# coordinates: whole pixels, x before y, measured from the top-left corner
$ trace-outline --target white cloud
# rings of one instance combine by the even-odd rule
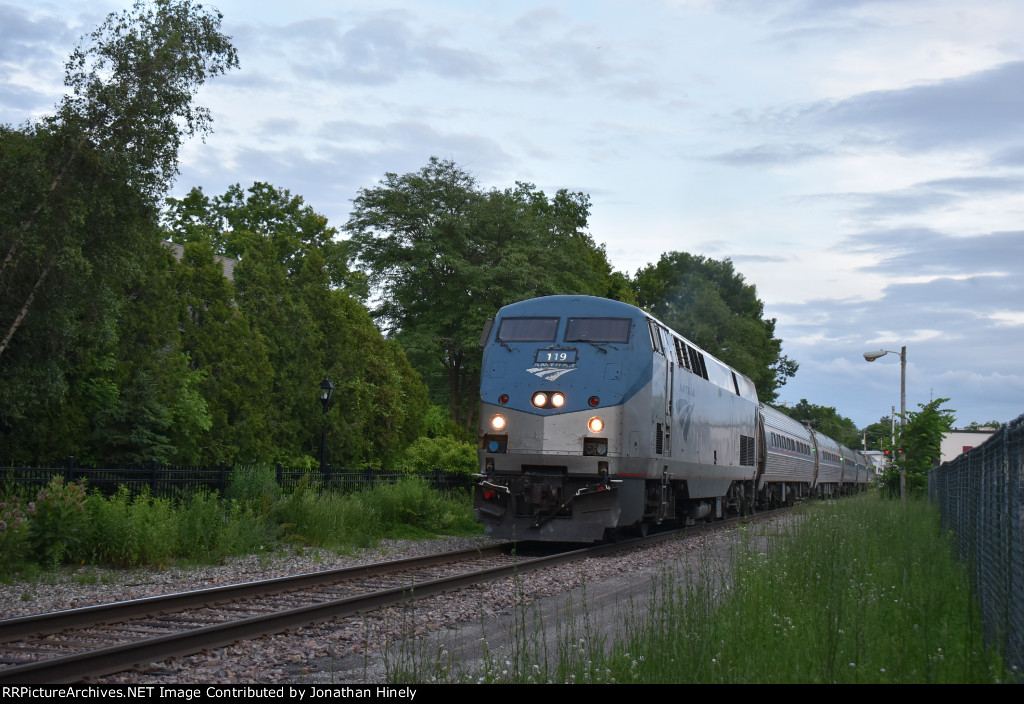
[[[867,341],[912,342],[911,408],[935,390],[969,418],[1009,417],[1021,397],[1017,369],[1024,317],[1011,302],[1022,300],[1024,123],[1024,5],[1012,0],[988,0],[968,6],[956,0],[815,1],[697,0],[641,4],[576,2],[474,5],[443,0],[331,3],[298,0],[286,6],[220,0],[226,29],[238,43],[242,70],[203,89],[197,99],[213,109],[215,132],[205,144],[192,142],[182,151],[178,195],[199,184],[210,194],[259,179],[294,192],[340,227],[359,188],[373,185],[385,172],[417,171],[433,155],[455,160],[492,187],[527,180],[550,192],[563,187],[592,194],[591,231],[619,269],[632,272],[673,249],[733,258],[738,271],[756,285],[788,353],[802,369],[782,392],[834,407],[863,424],[889,411],[893,379],[859,358]],[[0,119],[14,123],[48,112],[61,94],[62,63],[80,33],[125,2],[72,0],[47,4],[13,0],[0,8]]]
[[[1002,310],[989,313],[987,317],[995,322],[999,326],[1015,327],[1024,326],[1024,310]]]

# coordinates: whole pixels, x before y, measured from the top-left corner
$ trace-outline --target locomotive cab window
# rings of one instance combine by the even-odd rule
[[[664,355],[664,351],[662,345],[662,339],[657,326],[653,321],[649,320],[648,322],[651,336],[652,346],[655,352]]]
[[[632,324],[631,318],[576,318],[570,317],[567,324],[565,338],[565,342],[628,343]]]
[[[496,338],[498,342],[555,342],[560,319],[556,317],[525,317],[523,318],[506,318],[502,320]]]

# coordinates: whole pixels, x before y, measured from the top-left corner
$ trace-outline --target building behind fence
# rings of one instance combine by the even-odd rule
[[[997,644],[1003,652],[1008,664],[1019,673],[1024,672],[1024,414],[999,430],[986,442],[929,472],[929,495],[933,503],[941,508],[943,527],[954,532],[961,559],[969,565],[989,642]]]
[[[0,466],[0,489],[11,487],[30,491],[43,487],[53,476],[62,476],[66,482],[85,480],[89,488],[108,494],[116,492],[120,486],[126,486],[134,495],[146,489],[152,497],[178,498],[202,490],[215,491],[224,497],[232,479],[244,479],[246,475],[259,472],[267,474],[270,468],[257,466],[230,466],[224,463],[213,466],[177,466],[152,463],[142,466],[111,468],[83,467],[76,464],[74,457],[67,457],[63,467]],[[381,483],[392,483],[411,475],[399,472],[332,470],[329,464],[326,469],[300,470],[289,469],[278,464],[273,469],[274,481],[283,488],[293,487],[304,479],[318,489],[345,490],[357,490]],[[472,478],[464,474],[445,472],[439,469],[431,473],[415,473],[436,489],[447,490],[472,487]]]

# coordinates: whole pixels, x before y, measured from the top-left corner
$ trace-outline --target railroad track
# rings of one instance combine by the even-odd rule
[[[154,663],[310,625],[348,617],[369,611],[547,567],[634,548],[687,534],[728,527],[736,518],[683,529],[668,530],[647,536],[537,556],[518,554],[511,554],[511,543],[210,588],[0,620],[0,684],[60,683],[86,681],[127,670],[144,668]]]
[[[543,556],[509,555],[509,544],[406,559],[86,607],[10,619],[0,621],[0,684],[52,683],[84,681],[178,657],[321,622],[348,617],[380,607],[409,601],[520,573],[629,548],[672,536],[668,533],[638,539],[571,550]]]

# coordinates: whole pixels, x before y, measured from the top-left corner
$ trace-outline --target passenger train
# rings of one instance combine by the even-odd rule
[[[480,471],[474,497],[475,514],[489,534],[502,539],[595,542],[633,530],[645,535],[649,527],[667,522],[693,523],[790,503],[798,497],[844,493],[867,486],[870,468],[867,458],[758,401],[753,381],[694,345],[639,308],[604,298],[562,295],[527,300],[503,307],[483,332],[479,449]]]

